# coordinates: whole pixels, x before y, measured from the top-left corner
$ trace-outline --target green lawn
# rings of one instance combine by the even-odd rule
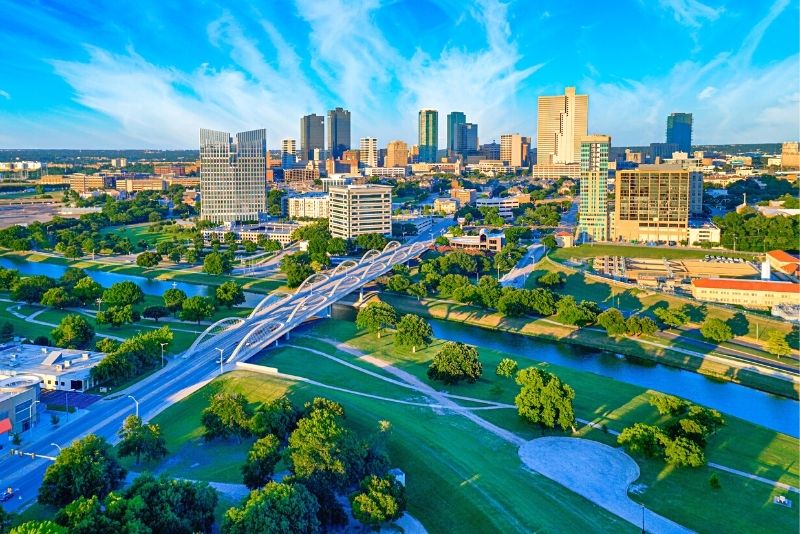
[[[564,261],[574,258],[591,258],[601,256],[618,256],[662,259],[660,258],[674,259],[703,258],[709,254],[732,257],[752,258],[754,254],[748,253],[736,253],[729,251],[690,249],[679,247],[674,248],[604,244],[585,244],[574,247],[566,248],[558,248],[549,254],[558,261]]]
[[[156,232],[151,229],[156,223],[147,223],[128,225],[121,227],[110,227],[104,228],[99,232],[102,234],[114,233],[121,238],[128,238],[135,246],[139,241],[144,240],[151,246],[162,241],[172,241],[173,239],[183,242],[190,240],[194,237],[194,233],[176,225],[163,225],[161,231]]]

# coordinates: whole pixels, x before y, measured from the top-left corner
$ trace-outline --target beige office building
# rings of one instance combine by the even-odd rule
[[[513,168],[523,167],[528,165],[528,156],[531,138],[517,134],[501,134],[500,153],[500,160],[508,162],[508,165]]]
[[[396,140],[389,143],[387,147],[386,156],[384,164],[384,167],[405,167],[408,163],[408,157],[409,155],[408,146],[404,141]]]
[[[361,162],[368,167],[378,167],[378,153],[377,138],[366,137],[368,138],[361,138],[359,149]]]
[[[329,192],[329,228],[333,237],[340,237],[346,239],[354,238],[360,235],[375,233],[385,235],[390,235],[392,230],[391,221],[391,186],[369,184],[367,185],[349,185],[330,187]]]
[[[329,214],[329,198],[327,194],[321,193],[307,193],[309,194],[288,197],[287,202],[287,206],[288,216],[293,219],[314,218],[312,219],[328,218]]]
[[[785,142],[782,144],[781,161],[781,168],[785,170],[795,170],[800,169],[800,142]]]
[[[577,95],[574,87],[566,87],[564,95],[554,96],[539,96],[538,102],[537,162],[541,164],[573,164],[580,163],[580,148],[581,138],[588,134],[588,95]]]
[[[692,213],[702,210],[702,199],[693,198],[693,192],[702,187],[702,175],[676,166],[666,165],[641,165],[638,169],[617,171],[615,186],[614,239],[618,241],[655,242],[680,242],[689,240],[689,220]]]

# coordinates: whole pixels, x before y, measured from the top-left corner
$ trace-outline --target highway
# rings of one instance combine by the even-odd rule
[[[232,369],[236,362],[247,360],[312,316],[323,313],[331,304],[387,272],[395,265],[417,257],[431,246],[432,241],[420,238],[405,245],[393,242],[383,251],[370,251],[358,262],[352,260],[339,265],[334,270],[314,275],[304,282],[295,293],[267,297],[247,319],[232,318],[216,327],[209,327],[209,333],[181,356],[173,358],[164,368],[123,391],[117,392],[87,408],[89,413],[62,423],[58,429],[44,435],[40,434],[16,448],[38,454],[52,455],[56,452],[55,443],[63,447],[80,438],[93,433],[115,443],[123,420],[134,412],[134,403],[127,395],[131,395],[139,402],[139,414],[146,421],[199,388],[217,375]],[[34,501],[49,460],[15,456],[5,450],[0,463],[0,488],[14,487],[15,497],[3,505],[6,510],[12,512],[22,510]]]

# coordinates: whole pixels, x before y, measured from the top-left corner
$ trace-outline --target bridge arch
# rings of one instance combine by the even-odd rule
[[[379,271],[387,268],[387,263],[382,261],[375,261],[369,265],[361,276],[360,281],[365,281],[370,276],[374,269],[373,268],[377,266]]]
[[[296,315],[302,308],[315,305],[324,304],[328,301],[329,297],[321,294],[315,295],[309,295],[300,300],[295,307],[294,307],[286,320],[286,324],[290,324]],[[314,299],[322,299],[321,302],[310,302],[308,301],[313,298]]]
[[[307,286],[310,287],[317,283],[321,281],[326,281],[330,279],[329,275],[322,273],[315,273],[306,278],[299,287],[295,290],[295,294],[298,294],[306,288]]]
[[[380,251],[372,249],[365,253],[359,261],[358,264],[363,265],[368,262],[381,255]]]
[[[206,328],[194,341],[191,346],[187,349],[186,354],[189,355],[193,354],[196,349],[209,338],[235,327],[241,326],[245,321],[242,317],[227,317],[217,321]]]
[[[389,242],[385,245],[381,253],[385,253],[391,250],[394,250],[401,247],[402,245],[398,241],[394,240]]]
[[[234,362],[242,351],[253,343],[257,343],[264,340],[263,339],[275,330],[275,328],[283,328],[286,324],[280,321],[268,320],[263,320],[255,325],[241,340],[225,363]]]
[[[360,277],[353,275],[346,275],[341,279],[337,281],[328,295],[329,297],[333,297],[336,292],[340,287],[343,283],[348,283],[348,285],[355,285],[361,281]],[[356,284],[351,284],[352,280],[356,282]]]
[[[332,272],[331,275],[332,276],[339,274],[359,265],[355,260],[346,260],[338,265]]]
[[[292,294],[284,292],[274,292],[265,296],[257,305],[251,312],[247,319],[252,318],[269,307],[278,303],[287,298],[291,298]],[[281,297],[277,299],[272,298],[279,296]],[[266,305],[269,301],[269,306]]]

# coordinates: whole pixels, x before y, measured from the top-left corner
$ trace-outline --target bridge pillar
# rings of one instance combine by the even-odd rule
[[[290,340],[290,333],[288,330],[285,335],[285,338],[287,341]]]
[[[359,302],[363,301],[364,296],[363,293],[363,286],[361,286],[359,290]]]

